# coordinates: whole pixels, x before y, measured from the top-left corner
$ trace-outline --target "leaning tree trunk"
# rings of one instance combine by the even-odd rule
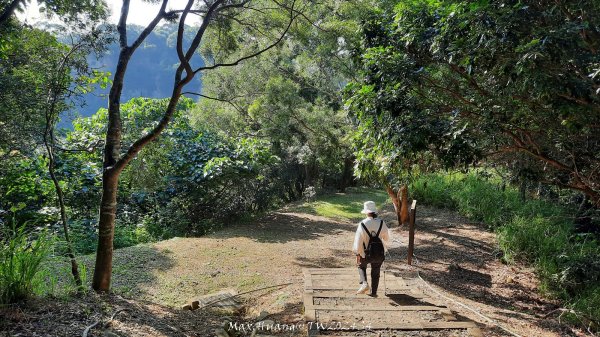
[[[64,194],[54,171],[55,165],[54,150],[53,152],[54,135],[51,129],[46,135],[44,139],[49,161],[48,162],[48,171],[56,191],[60,212],[61,220],[63,227],[64,235],[67,246],[67,256],[69,257],[71,265],[71,271],[75,282],[79,290],[82,288],[82,283],[72,243],[69,235],[67,218],[66,213],[66,208],[64,200]]]
[[[402,187],[396,192],[390,184],[385,184],[386,191],[392,200],[397,217],[398,221],[398,225],[408,224],[409,221],[408,202],[408,196],[407,194],[408,190],[406,185],[402,185]]]
[[[401,210],[402,204],[401,206],[401,201],[398,194],[396,192],[390,185],[386,183],[385,185],[386,191],[390,197],[394,206],[394,208],[397,218],[399,227],[402,223]]]
[[[402,224],[405,224],[409,223],[409,214],[408,193],[408,186],[406,185],[402,185],[400,189],[398,194],[400,195],[401,201],[401,208],[400,215],[401,213],[400,219]]]

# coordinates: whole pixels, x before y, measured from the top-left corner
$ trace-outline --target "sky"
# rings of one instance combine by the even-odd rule
[[[154,18],[160,7],[160,4],[152,4],[146,3],[141,0],[131,0],[130,9],[128,16],[128,23],[141,25],[145,26]],[[39,13],[37,1],[33,0],[27,7],[25,12],[17,16],[22,20],[27,20],[27,22],[31,24],[38,21],[46,19]],[[106,0],[112,13],[109,22],[117,24],[120,13],[122,0]],[[167,9],[183,9],[188,0],[170,0]],[[191,25],[199,22],[198,17],[194,15],[190,15],[185,22]]]

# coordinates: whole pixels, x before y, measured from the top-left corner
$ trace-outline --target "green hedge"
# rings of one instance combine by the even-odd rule
[[[561,299],[567,307],[577,311],[581,317],[570,316],[575,321],[591,321],[600,322],[600,243],[591,235],[576,234],[572,224],[574,207],[568,208],[562,205],[543,200],[531,199],[524,202],[520,200],[518,191],[511,186],[504,188],[499,178],[484,172],[471,172],[467,174],[457,173],[423,175],[412,183],[410,191],[413,198],[430,205],[455,209],[472,220],[483,222],[497,231],[500,247],[504,251],[503,261],[511,263],[517,260],[535,266],[541,282],[541,290],[548,295]]]

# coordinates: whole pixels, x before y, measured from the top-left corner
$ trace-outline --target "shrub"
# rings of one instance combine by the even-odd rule
[[[17,229],[5,230],[6,234],[0,244],[0,303],[4,304],[13,303],[26,298],[34,293],[35,288],[39,286],[36,282],[40,282],[40,278],[35,278],[40,271],[42,262],[48,258],[52,244],[52,240],[44,233],[39,234],[35,240],[29,240],[28,236],[25,231],[25,226],[21,226]]]
[[[540,289],[547,294],[561,299],[565,302],[565,306],[575,311],[567,314],[573,321],[597,324],[600,320],[600,255],[600,244],[592,234],[576,234],[573,224],[574,212],[562,204],[540,199],[521,201],[515,188],[502,186],[498,179],[480,172],[471,172],[467,174],[456,173],[443,175],[438,173],[419,177],[412,184],[410,190],[414,198],[431,205],[456,208],[462,214],[473,220],[483,221],[491,227],[496,228],[500,247],[504,253],[503,260],[509,263],[519,261],[534,265],[540,279]]]
[[[504,253],[504,258],[509,262],[522,261],[534,263],[543,257],[550,256],[558,256],[563,252],[569,240],[570,230],[564,222],[554,222],[546,218],[539,216],[531,218],[516,215],[512,220],[498,230],[498,237],[500,246]]]

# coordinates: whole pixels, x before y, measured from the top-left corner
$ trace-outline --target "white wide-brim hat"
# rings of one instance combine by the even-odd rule
[[[371,201],[368,201],[364,203],[363,210],[360,212],[363,214],[373,213],[377,213],[376,205],[375,202]]]

